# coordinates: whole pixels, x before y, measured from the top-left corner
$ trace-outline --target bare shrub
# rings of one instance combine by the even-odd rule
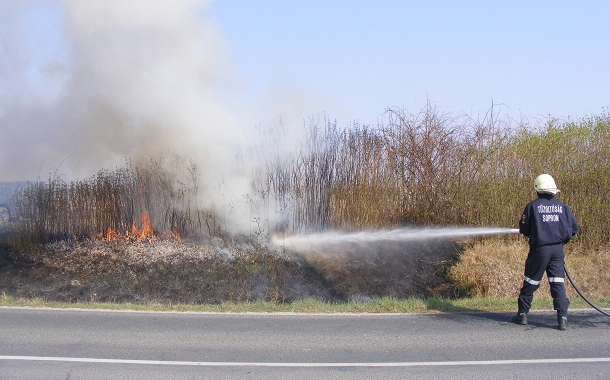
[[[515,226],[522,209],[535,195],[531,183],[539,173],[548,172],[554,175],[563,191],[560,196],[572,207],[583,229],[574,241],[592,247],[610,244],[608,224],[598,223],[610,210],[606,179],[610,173],[610,118],[605,114],[575,123],[551,121],[543,128],[522,123],[516,128],[499,118],[492,109],[481,119],[451,117],[439,111],[429,103],[415,115],[399,109],[389,109],[378,127],[354,125],[344,131],[328,120],[310,120],[308,136],[299,149],[283,157],[260,148],[259,153],[271,155],[249,159],[263,163],[243,175],[252,175],[253,194],[243,195],[256,211],[250,216],[251,234],[261,242],[269,232],[278,229],[300,232],[336,228],[348,230],[394,226],[398,224],[433,225]],[[102,170],[91,179],[67,183],[53,176],[45,183],[30,184],[15,204],[22,214],[21,225],[24,235],[35,241],[51,237],[83,237],[106,233],[109,229],[122,233],[143,227],[143,217],[147,216],[156,235],[170,230],[181,236],[219,236],[230,221],[220,219],[213,211],[204,209],[199,203],[202,174],[199,167],[187,158],[168,154],[159,159],[111,171]],[[270,225],[271,213],[280,223]]]

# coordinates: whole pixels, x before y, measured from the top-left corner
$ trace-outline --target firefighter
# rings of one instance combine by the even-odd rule
[[[529,238],[529,252],[525,264],[524,279],[518,299],[518,314],[512,318],[512,323],[527,325],[527,314],[530,309],[534,293],[538,288],[546,271],[554,307],[557,312],[558,330],[565,330],[567,326],[567,312],[569,304],[564,287],[564,257],[563,246],[579,231],[579,226],[572,212],[566,205],[554,197],[559,191],[552,176],[548,174],[541,174],[534,180],[534,185],[538,198],[532,201],[525,207],[519,223],[519,232]]]

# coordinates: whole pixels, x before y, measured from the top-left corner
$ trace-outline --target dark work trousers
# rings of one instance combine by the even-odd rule
[[[546,272],[549,282],[551,295],[553,299],[554,308],[561,315],[566,315],[570,301],[567,299],[564,284],[564,261],[563,244],[557,244],[531,248],[525,263],[524,279],[518,300],[518,306],[519,312],[529,312],[534,293],[539,287],[544,273]]]

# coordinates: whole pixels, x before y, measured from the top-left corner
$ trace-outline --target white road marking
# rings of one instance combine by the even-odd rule
[[[141,360],[119,359],[87,358],[55,357],[33,356],[14,356],[0,355],[0,361],[36,361],[59,362],[86,363],[125,364],[146,365],[179,366],[222,367],[399,367],[470,366],[493,365],[513,365],[536,364],[546,364],[551,363],[558,364],[581,363],[591,363],[610,362],[610,357],[590,358],[536,359],[494,360],[468,361],[441,361],[419,362],[387,362],[389,363],[377,362],[362,363],[354,362],[319,363],[295,362],[290,363],[272,362],[219,362],[175,361]]]

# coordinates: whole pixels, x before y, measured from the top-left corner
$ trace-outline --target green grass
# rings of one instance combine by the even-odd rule
[[[400,300],[389,297],[381,298],[371,302],[361,303],[352,302],[332,304],[309,299],[283,304],[264,302],[235,303],[225,302],[218,304],[172,304],[150,303],[143,304],[123,303],[71,303],[47,301],[40,298],[16,298],[3,294],[0,298],[0,307],[12,307],[98,309],[102,310],[141,311],[211,312],[220,313],[299,313],[308,314],[319,313],[326,314],[349,313],[448,313],[471,312],[503,312],[516,310],[516,300],[512,298],[469,298],[454,300],[437,298]],[[533,301],[532,310],[552,310],[552,299],[545,297],[538,297]],[[586,309],[591,308],[581,298],[571,300],[571,309]],[[596,305],[603,308],[610,308],[610,299],[595,300]]]

